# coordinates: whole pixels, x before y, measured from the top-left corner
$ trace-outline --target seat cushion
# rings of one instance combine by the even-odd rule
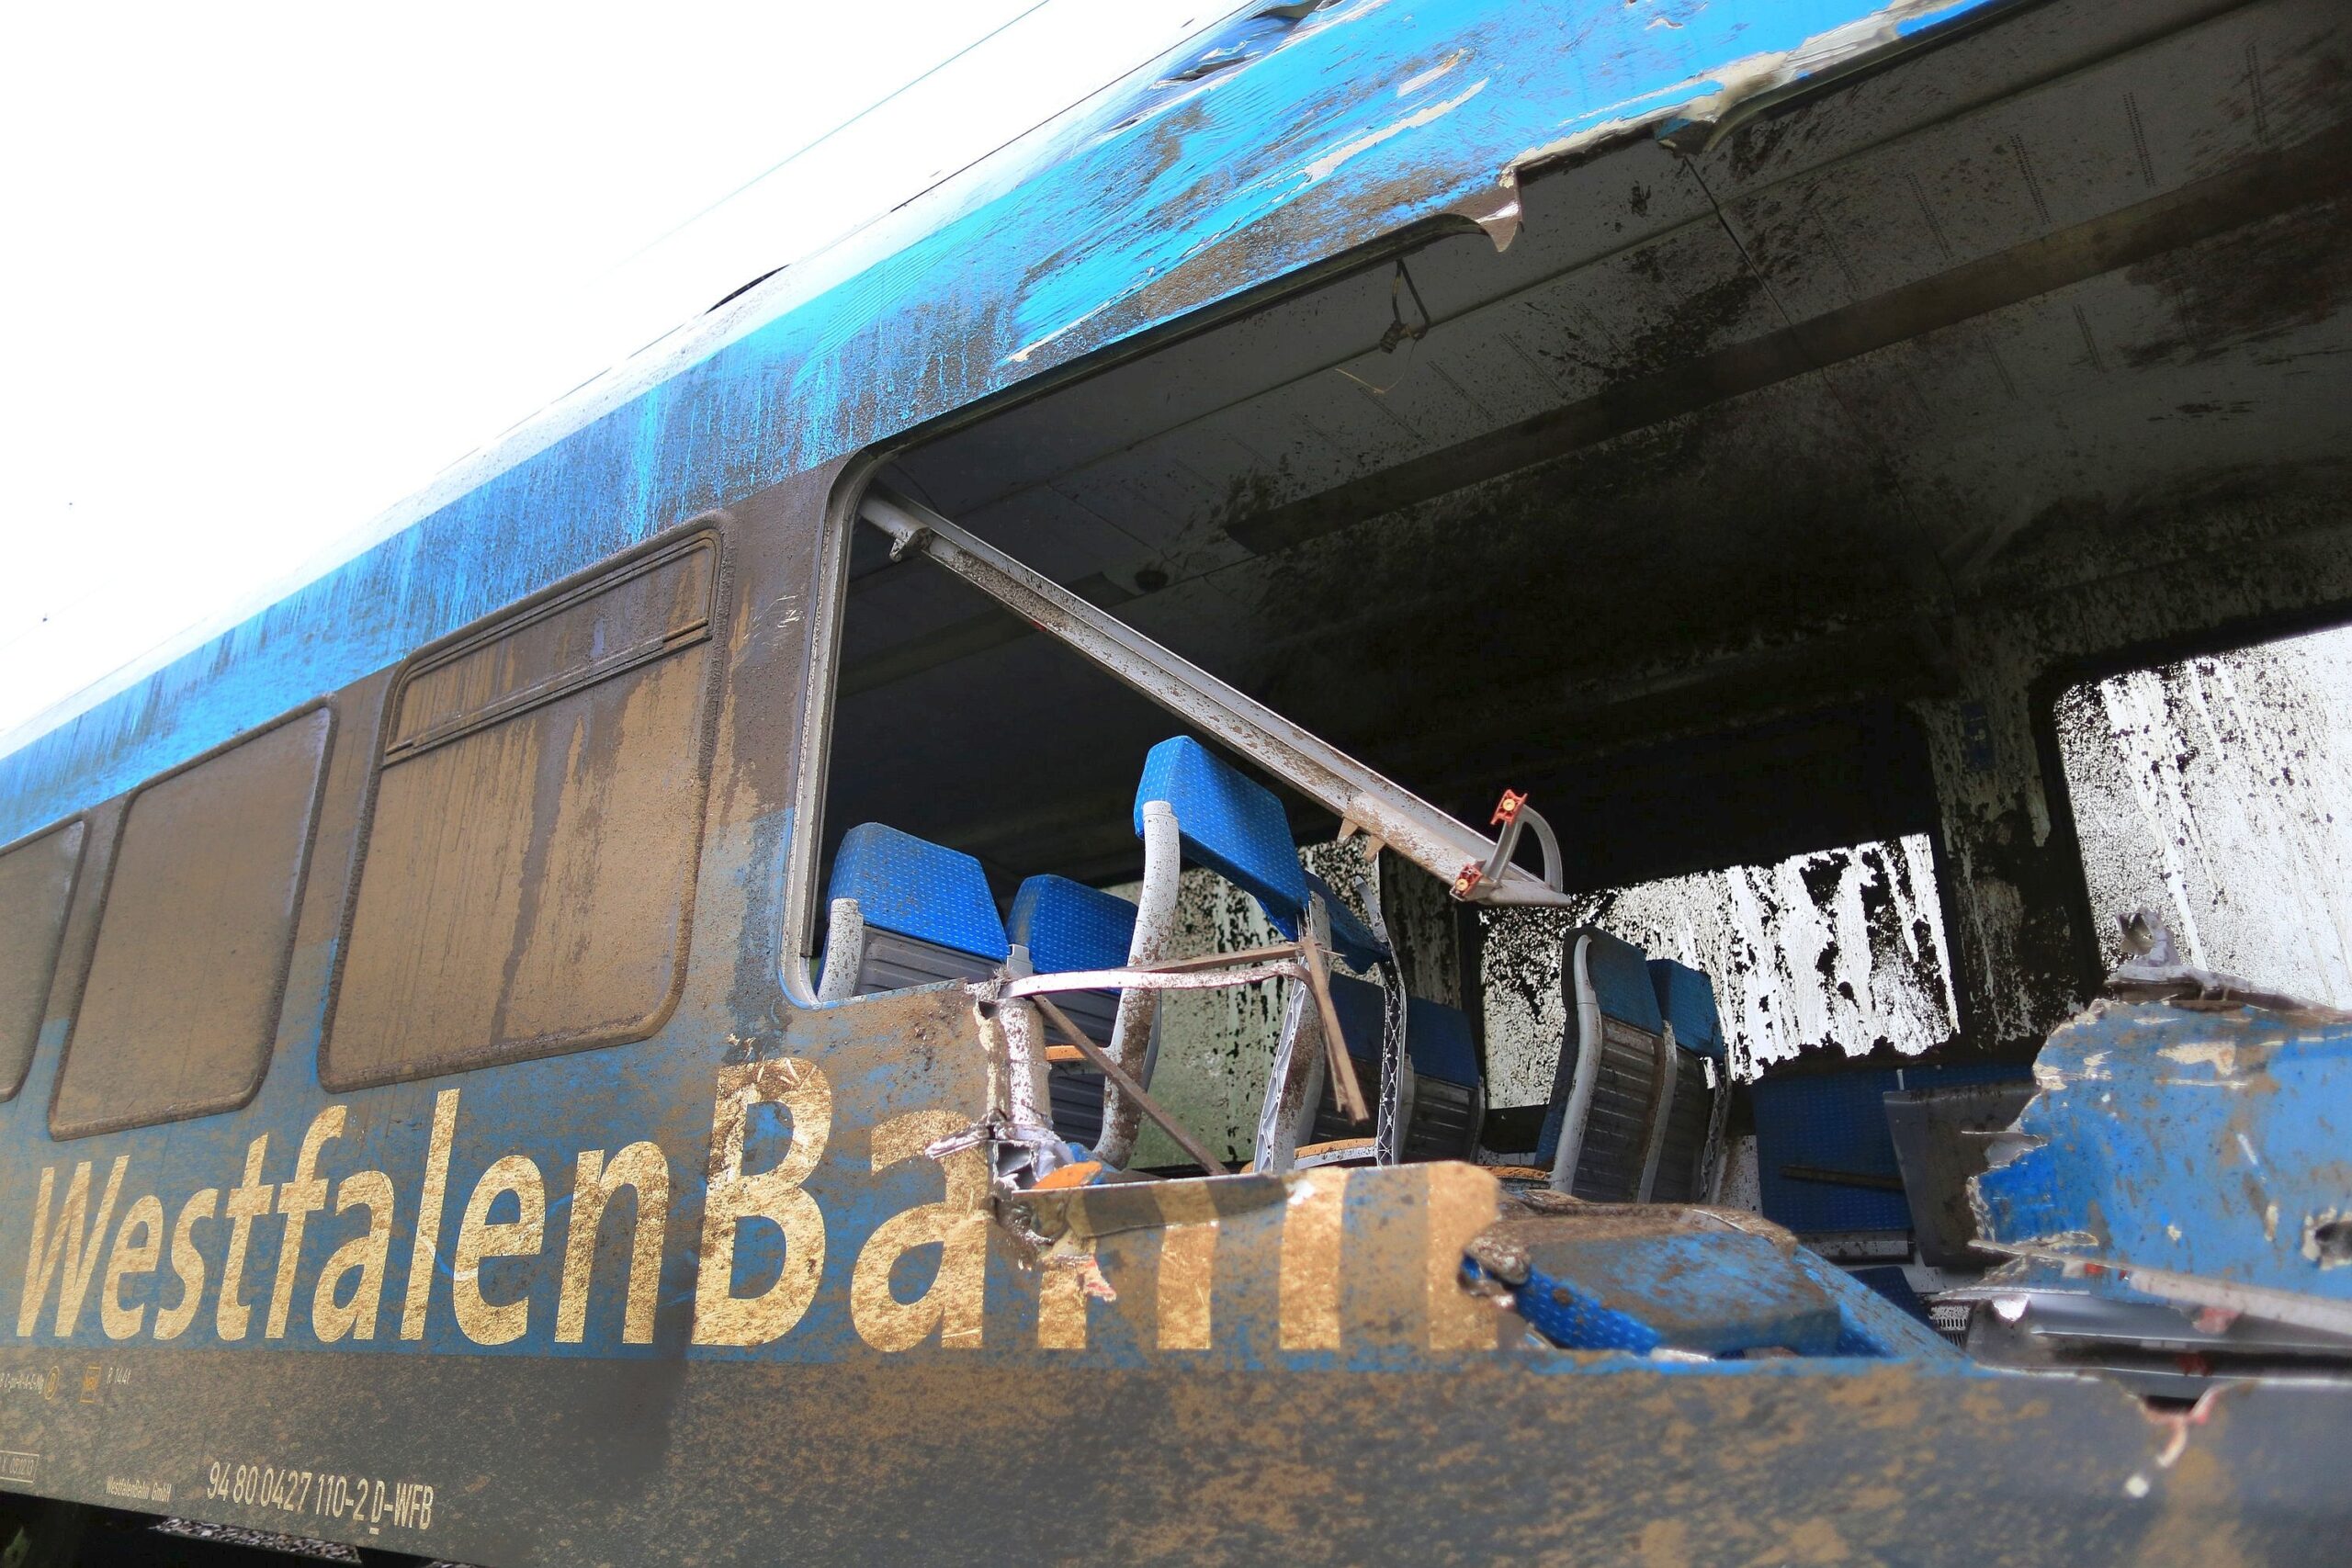
[[[865,823],[847,831],[837,852],[828,891],[829,899],[854,898],[867,927],[1000,963],[1009,956],[1009,944],[982,867],[972,856],[929,842],[880,823]]]

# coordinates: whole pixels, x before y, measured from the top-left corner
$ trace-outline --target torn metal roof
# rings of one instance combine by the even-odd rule
[[[1479,223],[1501,243],[1514,231],[1520,172],[1633,134],[1703,137],[1750,109],[2013,4],[2017,0],[1589,0],[1537,8],[1489,0],[1330,0],[1251,9],[832,251],[776,275],[579,391],[378,522],[361,551],[235,625],[197,632],[42,718],[0,763],[0,843],[119,790],[659,530],[1378,239],[1428,222]]]

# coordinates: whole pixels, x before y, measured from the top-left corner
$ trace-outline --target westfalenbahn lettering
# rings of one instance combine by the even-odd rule
[[[440,1276],[458,1331],[476,1344],[498,1347],[525,1337],[544,1301],[488,1299],[481,1276],[486,1260],[538,1257],[549,1247],[546,1174],[533,1159],[512,1153],[491,1162],[474,1181],[446,1250],[442,1236],[461,1090],[439,1093],[412,1206],[390,1172],[362,1168],[332,1180],[322,1172],[345,1129],[347,1106],[331,1103],[315,1115],[285,1168],[266,1134],[248,1144],[233,1187],[198,1189],[175,1203],[137,1190],[133,1156],[41,1170],[15,1327],[19,1338],[75,1335],[92,1304],[107,1339],[178,1340],[209,1310],[213,1334],[223,1343],[281,1339],[301,1314],[320,1344],[424,1338]],[[691,1337],[695,1345],[750,1347],[773,1343],[798,1325],[814,1297],[826,1258],[826,1220],[804,1184],[823,1157],[834,1114],[831,1084],[814,1063],[784,1057],[721,1070],[717,1082]],[[628,1224],[621,1342],[651,1342],[674,1170],[660,1145],[640,1142],[576,1154],[551,1327],[556,1344],[582,1343],[600,1236],[608,1224]],[[972,1258],[986,1175],[977,1149],[944,1159],[946,1198],[889,1217],[865,1244],[854,1268],[858,1281],[883,1280],[881,1291],[853,1289],[853,1324],[870,1345],[899,1349],[944,1325],[975,1325],[946,1343],[976,1343],[980,1268],[943,1266],[924,1298],[898,1302],[886,1283],[899,1253],[934,1243],[950,1258]],[[784,1233],[785,1262],[774,1281],[750,1296],[734,1293],[737,1242],[747,1221],[767,1221]],[[934,1110],[884,1120],[872,1134],[876,1171],[954,1128],[956,1118]],[[789,1111],[791,1143],[773,1166],[752,1173],[742,1168],[750,1108],[764,1101]],[[328,1213],[344,1239],[306,1272],[305,1235],[314,1216]],[[258,1226],[278,1225],[276,1266],[260,1274],[247,1265]],[[408,1216],[413,1238],[405,1280],[387,1279],[397,1220]],[[513,1219],[492,1221],[492,1213],[511,1193]],[[624,1217],[612,1201],[626,1188],[633,1196]]]

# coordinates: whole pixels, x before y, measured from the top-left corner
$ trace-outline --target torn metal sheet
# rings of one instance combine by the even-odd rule
[[[1566,1349],[1623,1351],[1663,1359],[1738,1358],[1758,1355],[1905,1357],[1946,1365],[1958,1361],[1951,1348],[1887,1302],[1799,1245],[1789,1233],[1753,1215],[1698,1207],[1592,1204],[1542,1191],[1524,1193],[1469,1245],[1473,1271],[1504,1289],[1498,1296],[1547,1340]]]
[[[1980,1237],[1987,1249],[2055,1268],[2072,1289],[2184,1301],[2343,1332],[2352,1325],[2352,1190],[2344,1158],[2352,1143],[2352,1023],[2301,1021],[2293,1015],[2240,1006],[2214,1009],[2101,1001],[2053,1035],[2035,1065],[2040,1090],[1973,1187]]]

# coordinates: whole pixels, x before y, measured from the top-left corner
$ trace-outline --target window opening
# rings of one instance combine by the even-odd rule
[[[2052,705],[2056,745],[2104,967],[2126,958],[2120,918],[2146,908],[2160,916],[2189,965],[2239,976],[2260,987],[2339,1008],[2352,1007],[2352,627],[2337,627],[2109,674],[2064,687]]]
[[[1451,931],[1444,895],[1457,880],[1496,903],[1556,901],[1540,874],[1498,857],[1494,842],[940,516],[880,492],[863,507],[867,526],[835,547],[842,618],[831,728],[808,752],[828,759],[811,802],[823,826],[802,845],[797,940],[809,999],[833,1003],[932,981],[1004,976],[1015,995],[1047,988],[1022,976],[1117,970],[1107,982],[1053,992],[1069,1023],[1125,1064],[1219,1159],[1315,1160],[1468,1154],[1483,1103],[1473,1029],[1457,998],[1408,997],[1384,891],[1397,877],[1361,878],[1363,847],[1376,841],[1441,913],[1418,909],[1396,924]],[[1173,1134],[1145,1134],[1071,1048],[1056,1049],[1050,1110],[1060,1136],[1091,1144],[1118,1164],[1184,1164]],[[1245,968],[1179,983],[1155,968],[1213,953]],[[1342,825],[1341,840],[1300,847]]]
[[[1548,923],[1521,922],[1508,940],[1496,940],[1490,923],[1483,972],[1490,1069],[1506,1104],[1540,1100],[1550,1080],[1559,1026],[1556,937],[1573,928],[1591,926],[1709,975],[1713,980],[1731,1077],[1742,1081],[1814,1048],[1860,1055],[1884,1047],[1913,1055],[1947,1043],[1956,1032],[1958,1017],[1931,838],[1917,834],[1795,854],[1768,864],[1745,864],[1577,894]]]

